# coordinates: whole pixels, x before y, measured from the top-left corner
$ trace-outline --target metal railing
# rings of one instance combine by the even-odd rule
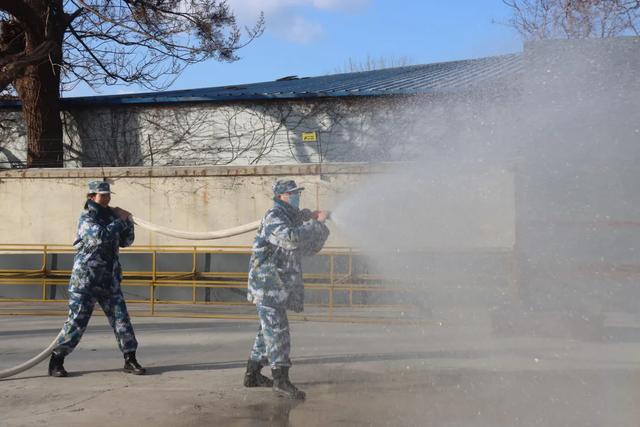
[[[254,310],[225,312],[217,311],[201,311],[201,307],[235,308],[242,307],[252,308],[252,304],[242,297],[247,286],[247,270],[210,271],[202,265],[202,256],[244,256],[248,259],[251,252],[249,246],[137,246],[121,250],[121,259],[131,254],[145,255],[148,269],[125,269],[122,283],[123,289],[136,289],[146,290],[146,296],[127,295],[127,303],[137,305],[132,314],[138,315],[176,317],[255,318]],[[312,308],[311,314],[291,315],[291,319],[343,321],[391,321],[399,319],[406,320],[406,313],[415,307],[408,301],[392,302],[393,298],[371,298],[371,294],[397,295],[407,291],[400,280],[390,281],[377,274],[354,270],[355,259],[361,255],[358,251],[345,247],[333,247],[325,249],[315,256],[317,261],[315,270],[305,274],[305,288],[309,302],[304,304],[306,308]],[[72,270],[58,268],[52,260],[53,256],[75,253],[71,246],[48,244],[0,244],[0,256],[16,255],[38,257],[40,266],[29,268],[0,268],[0,288],[9,286],[34,288],[39,289],[26,297],[0,297],[0,302],[34,304],[67,302],[56,294],[52,296],[51,287],[67,286]],[[190,255],[190,267],[182,271],[166,271],[159,267],[159,259],[166,255]],[[5,310],[0,310],[0,314],[52,314],[52,311],[34,310],[33,305],[18,310],[14,305]],[[191,289],[190,298],[162,298],[160,294],[163,290],[175,291],[179,289]],[[201,295],[201,290],[226,290],[215,302]],[[173,307],[173,312],[165,310],[166,307]]]

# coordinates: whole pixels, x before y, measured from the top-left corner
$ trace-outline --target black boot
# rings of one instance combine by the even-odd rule
[[[124,372],[129,373],[136,375],[143,375],[146,373],[146,369],[141,366],[137,361],[135,352],[130,352],[124,354],[125,363],[123,368]]]
[[[263,366],[261,362],[249,359],[247,363],[247,367],[244,379],[244,387],[273,387],[273,381],[269,378],[265,376],[260,373]]]
[[[64,369],[63,364],[65,355],[61,354],[57,354],[53,352],[50,359],[49,364],[48,371],[48,375],[54,377],[68,377],[68,372]]]
[[[305,392],[301,391],[294,385],[289,381],[289,367],[281,367],[276,369],[272,369],[273,381],[273,391],[282,397],[286,397],[290,399],[299,400],[304,400],[306,396]]]

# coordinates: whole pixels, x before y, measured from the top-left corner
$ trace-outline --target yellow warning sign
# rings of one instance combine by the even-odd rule
[[[317,132],[315,131],[311,131],[313,132],[302,132],[301,136],[303,142],[317,142]]]

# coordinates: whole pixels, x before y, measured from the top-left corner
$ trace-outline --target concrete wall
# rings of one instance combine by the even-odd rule
[[[69,244],[74,240],[76,223],[86,197],[86,183],[91,180],[106,178],[112,182],[112,206],[120,206],[153,223],[174,229],[202,231],[223,229],[258,220],[272,203],[271,185],[277,178],[290,177],[306,187],[302,202],[303,207],[332,209],[372,175],[401,169],[403,164],[324,164],[320,165],[238,167],[223,166],[196,168],[105,168],[18,170],[0,172],[0,243],[32,243]],[[449,196],[449,202],[428,215],[434,221],[462,221],[458,226],[449,224],[451,230],[464,230],[460,236],[450,236],[449,248],[511,248],[514,241],[514,212],[513,177],[510,173],[498,169],[465,179],[485,191],[493,197],[472,197],[473,188],[458,186],[458,193]],[[195,243],[151,233],[138,228],[136,241],[137,245],[188,244]],[[254,233],[222,240],[198,242],[194,244],[252,244]],[[332,225],[333,232],[328,245],[354,246],[358,243],[348,241],[340,230]],[[424,241],[425,247],[441,247],[442,235],[434,231],[432,241]],[[476,212],[473,223],[469,225],[469,216],[459,214],[468,211]],[[466,177],[451,177],[457,181]]]

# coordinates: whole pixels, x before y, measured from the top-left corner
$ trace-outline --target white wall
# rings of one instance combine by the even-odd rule
[[[87,182],[105,177],[112,182],[112,206],[122,206],[142,218],[162,226],[189,231],[203,231],[227,228],[258,220],[272,203],[271,185],[276,179],[290,177],[307,188],[302,199],[303,207],[333,209],[375,176],[387,171],[397,171],[403,164],[326,164],[292,166],[172,168],[121,168],[39,169],[0,172],[0,243],[69,244],[73,241],[78,217],[84,204]],[[425,212],[425,219],[437,223],[448,221],[449,230],[458,230],[461,238],[450,247],[481,248],[512,247],[514,239],[513,180],[511,173],[496,170],[492,172],[473,176],[474,185],[485,190],[492,197],[471,197],[463,191],[447,195],[447,203],[441,203],[437,211]],[[137,245],[158,244],[251,244],[255,233],[217,241],[192,242],[157,235],[138,228],[136,241]],[[354,246],[334,224],[332,236],[328,244]],[[452,176],[452,182],[463,182],[470,177]],[[461,212],[475,211],[472,217]],[[432,247],[435,240],[424,244]],[[434,239],[443,237],[434,232]]]
[[[507,120],[513,109],[505,105],[504,96],[508,91],[490,88],[487,92],[407,97],[368,97],[252,103],[216,103],[134,106],[88,106],[81,108],[69,108],[63,115],[65,135],[65,167],[128,166],[173,166],[287,164],[366,161],[371,162],[411,160],[436,151],[471,147],[477,141],[487,137],[494,138],[498,123]],[[18,112],[0,111],[0,120],[8,124],[5,134],[0,134],[0,148],[7,147],[20,159],[26,158],[26,144]],[[301,133],[315,130],[318,134],[318,142],[302,142]]]

